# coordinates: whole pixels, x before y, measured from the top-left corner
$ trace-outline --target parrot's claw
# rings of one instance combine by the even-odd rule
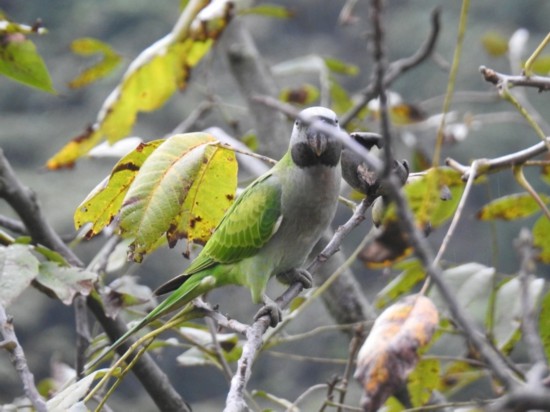
[[[303,269],[292,269],[277,275],[277,279],[282,283],[287,284],[291,284],[295,282],[299,282],[303,284],[304,289],[310,289],[313,285],[313,278],[311,274],[307,270]]]
[[[264,301],[264,306],[255,314],[254,319],[255,321],[264,316],[269,316],[270,320],[270,325],[272,328],[276,327],[278,323],[282,320],[282,313],[277,303],[265,295],[263,299]]]

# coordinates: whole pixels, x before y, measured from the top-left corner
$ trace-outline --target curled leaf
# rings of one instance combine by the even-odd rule
[[[359,351],[357,361],[357,368],[354,376],[362,384],[364,391],[362,402],[363,409],[367,412],[378,410],[387,398],[403,387],[409,374],[414,368],[419,359],[418,351],[427,346],[431,339],[439,320],[437,309],[427,297],[420,295],[414,295],[406,298],[388,308],[377,318],[367,339]]]
[[[82,38],[80,39],[76,39],[71,43],[71,48],[74,53],[86,56],[95,54],[99,54],[103,57],[99,62],[86,69],[75,78],[69,82],[69,87],[74,88],[78,88],[86,86],[108,75],[118,66],[121,61],[121,56],[117,53],[107,44],[96,39],[90,38]]]

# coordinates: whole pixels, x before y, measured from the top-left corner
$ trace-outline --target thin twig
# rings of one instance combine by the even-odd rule
[[[521,262],[519,274],[519,278],[521,286],[522,328],[522,335],[528,349],[528,354],[533,364],[548,365],[543,343],[542,344],[536,323],[535,301],[532,298],[530,286],[534,277],[532,274],[535,270],[535,253],[532,236],[528,229],[524,228],[520,232],[519,236],[515,243],[516,248],[521,258]]]
[[[434,261],[434,264],[439,264],[442,257],[445,252],[449,242],[454,233],[459,221],[465,206],[468,197],[474,182],[477,170],[477,161],[473,161],[470,167],[472,172],[466,183],[465,187],[458,205],[448,230],[442,242]]]
[[[287,408],[285,412],[292,412],[296,410],[295,408],[305,399],[313,393],[320,390],[324,390],[327,388],[327,384],[317,384],[310,387],[305,391]]]
[[[477,159],[477,169],[475,174],[475,178],[485,174],[508,168],[511,168],[517,165],[523,164],[531,159],[548,151],[547,146],[547,142],[550,142],[550,137],[547,137],[545,142],[540,142],[526,149],[499,157],[492,159]],[[451,167],[461,173],[463,180],[468,180],[472,171],[471,167],[460,164],[459,162],[451,158],[447,158],[445,162],[447,166]]]
[[[497,86],[505,82],[510,86],[520,86],[537,88],[540,92],[550,90],[550,77],[533,75],[534,76],[516,75],[509,75],[498,72],[485,66],[480,66],[479,69],[485,80]]]
[[[431,30],[426,40],[414,54],[406,58],[400,59],[390,64],[383,80],[384,87],[388,87],[404,73],[409,70],[417,66],[429,57],[433,53],[440,29],[440,11],[437,7],[431,14]],[[350,121],[356,117],[359,113],[367,104],[371,100],[377,96],[377,90],[373,81],[367,87],[362,90],[360,98],[354,106],[346,113],[341,118],[341,124],[345,127]]]
[[[224,376],[229,383],[233,376],[233,372],[230,367],[225,357],[217,336],[217,329],[216,322],[211,318],[206,318],[205,320],[211,335],[215,353],[219,363],[220,363]]]
[[[468,14],[470,4],[470,0],[462,0],[456,45],[454,50],[452,63],[450,69],[449,78],[447,83],[447,87],[443,104],[441,120],[437,131],[436,140],[432,162],[433,167],[439,165],[441,150],[444,138],[444,133],[446,122],[446,117],[449,112],[454,95],[454,92],[458,70],[463,48],[466,31]]]
[[[2,343],[2,348],[7,350],[11,361],[21,380],[25,394],[31,402],[38,412],[47,412],[46,404],[38,392],[34,381],[34,377],[30,370],[23,350],[15,333],[12,320],[7,315],[3,306],[0,303],[0,334],[4,340]]]
[[[355,333],[350,343],[349,348],[349,352],[345,370],[341,381],[338,388],[340,392],[339,403],[344,404],[349,382],[353,372],[353,368],[355,364],[355,360],[358,352],[365,338],[365,332],[362,326],[355,328]],[[337,412],[342,412],[342,408],[338,406]]]

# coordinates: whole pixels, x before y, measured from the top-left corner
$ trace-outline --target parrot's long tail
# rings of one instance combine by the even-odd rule
[[[208,273],[198,273],[191,276],[186,276],[186,281],[180,282],[180,287],[176,290],[166,299],[157,306],[138,323],[127,331],[110,346],[96,359],[87,367],[88,371],[98,365],[110,352],[115,350],[121,346],[129,337],[133,335],[145,326],[156,319],[183,306],[199,296],[216,287],[216,277]]]

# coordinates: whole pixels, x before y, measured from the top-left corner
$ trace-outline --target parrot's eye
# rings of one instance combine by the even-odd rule
[[[296,120],[295,125],[297,127],[301,126],[300,125],[300,121],[298,120]]]

